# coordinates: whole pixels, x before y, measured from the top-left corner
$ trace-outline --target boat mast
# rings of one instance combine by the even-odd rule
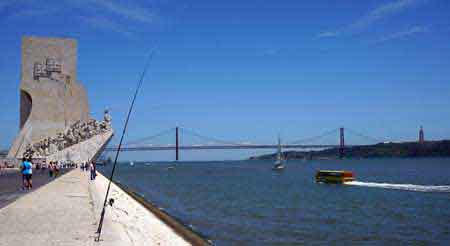
[[[277,160],[281,162],[282,158],[282,154],[281,143],[280,135],[278,135],[278,149]]]

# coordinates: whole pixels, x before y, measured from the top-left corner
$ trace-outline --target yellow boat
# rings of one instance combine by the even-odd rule
[[[349,171],[329,170],[318,170],[315,177],[316,178],[316,182],[325,183],[334,183],[341,184],[347,182],[355,181],[355,177],[353,173],[354,172]]]

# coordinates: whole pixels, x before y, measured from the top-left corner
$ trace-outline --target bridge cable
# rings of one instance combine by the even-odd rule
[[[176,129],[174,128],[169,128],[171,129],[167,129],[160,132],[151,136],[146,137],[135,140],[125,143],[125,146],[127,146],[139,144],[145,142],[147,142],[149,140],[155,139],[159,137],[167,134],[174,131]]]
[[[348,128],[345,128],[346,131],[361,138],[365,138],[364,139],[372,141],[376,143],[384,142],[384,140],[369,136],[358,132]]]
[[[197,137],[203,139],[214,142],[217,142],[222,144],[231,145],[236,145],[240,146],[244,144],[242,144],[228,141],[226,141],[215,138],[202,135],[198,133],[193,130],[182,127],[180,127],[180,130],[189,134]]]
[[[317,140],[332,134],[332,133],[336,133],[339,129],[340,128],[335,128],[337,129],[330,130],[323,133],[319,135],[303,139],[302,139],[288,143],[289,144],[298,144],[307,142],[311,142],[315,140]]]

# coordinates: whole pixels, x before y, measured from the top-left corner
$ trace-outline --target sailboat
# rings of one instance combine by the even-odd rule
[[[175,170],[177,165],[178,161],[175,162],[167,167],[167,170]]]
[[[284,169],[285,168],[282,156],[281,141],[280,137],[278,137],[278,147],[277,158],[275,162],[275,164],[272,169],[272,170],[276,171],[280,171]]]

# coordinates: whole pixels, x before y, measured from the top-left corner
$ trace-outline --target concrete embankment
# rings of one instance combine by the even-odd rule
[[[115,202],[112,207],[108,206],[104,223],[102,237],[100,242],[95,242],[94,238],[108,180],[100,175],[93,181],[89,181],[87,172],[83,172],[77,169],[38,189],[21,197],[12,203],[0,209],[0,246],[47,245],[186,245],[191,244],[147,209],[121,189],[113,184],[110,193]]]
[[[126,187],[120,184],[117,184],[120,188],[151,212],[158,218],[174,230],[178,234],[184,238],[187,241],[193,245],[202,245],[206,246],[208,245],[212,245],[213,243],[205,237],[194,231],[184,224],[179,220],[173,217],[150,202],[140,195],[132,191]]]

